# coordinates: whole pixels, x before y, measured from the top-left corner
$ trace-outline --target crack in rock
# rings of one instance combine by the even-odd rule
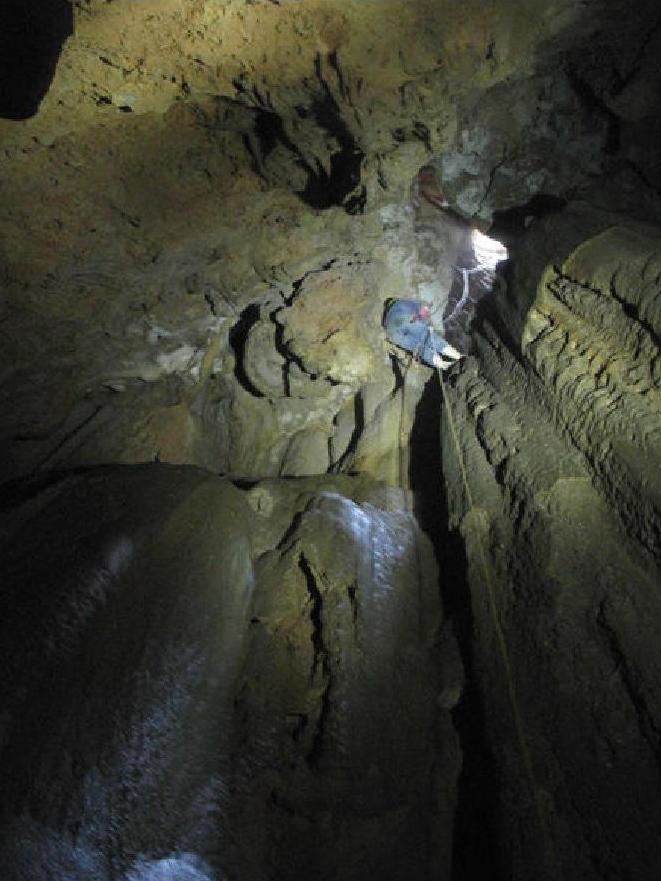
[[[299,557],[299,567],[304,577],[311,607],[310,612],[310,619],[312,626],[311,640],[313,647],[313,658],[310,675],[312,683],[317,677],[319,673],[326,682],[321,697],[321,705],[310,749],[306,757],[306,761],[311,768],[317,767],[321,757],[325,729],[330,707],[330,696],[333,683],[330,659],[330,652],[325,641],[323,629],[323,597],[317,583],[317,579],[310,563],[302,552]]]

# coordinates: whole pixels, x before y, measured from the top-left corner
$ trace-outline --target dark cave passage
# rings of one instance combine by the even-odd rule
[[[247,375],[245,367],[245,348],[248,335],[251,329],[260,318],[260,305],[252,303],[245,308],[229,332],[229,342],[235,356],[234,373],[241,386],[254,397],[261,398],[265,395],[256,388]]]
[[[494,237],[505,242],[509,242],[513,236],[519,236],[523,234],[530,223],[534,220],[560,211],[568,204],[565,199],[551,194],[539,193],[522,205],[504,210],[495,211],[491,231]]]
[[[0,9],[0,117],[13,120],[25,120],[35,114],[52,81],[64,42],[73,32],[73,7],[67,0],[4,0]]]
[[[481,694],[474,675],[473,644],[473,622],[464,543],[457,531],[450,528],[448,507],[443,474],[441,423],[446,418],[438,376],[436,372],[426,383],[417,407],[411,437],[410,481],[414,499],[414,513],[422,529],[431,540],[439,570],[439,590],[444,609],[457,642],[465,676],[464,690],[452,713],[462,749],[462,763],[454,828],[452,881],[472,881],[476,878],[488,878],[500,881],[496,824],[496,770],[486,732]]]

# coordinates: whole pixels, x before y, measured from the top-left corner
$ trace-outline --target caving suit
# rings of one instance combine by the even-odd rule
[[[435,354],[441,355],[448,345],[446,340],[433,329],[429,320],[420,317],[420,309],[424,304],[416,300],[396,299],[387,307],[384,317],[384,326],[387,339],[396,345],[412,353],[416,358],[429,366],[433,366],[433,358]]]

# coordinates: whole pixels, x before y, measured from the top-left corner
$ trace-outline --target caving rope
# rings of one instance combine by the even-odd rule
[[[410,496],[408,482],[408,473],[410,436],[406,429],[406,389],[411,361],[409,359],[408,363],[402,365],[402,385],[401,404],[399,422],[399,459],[398,463],[399,473],[399,483],[403,493],[406,508],[410,513],[411,507]]]
[[[475,527],[479,558],[483,573],[488,603],[504,671],[508,696],[521,757],[527,776],[538,822],[545,846],[549,877],[559,878],[559,864],[551,836],[545,810],[536,780],[532,758],[522,717],[517,701],[509,652],[500,619],[493,576],[481,530]],[[438,378],[441,389],[444,409],[447,417],[455,453],[459,467],[469,512],[476,509],[469,483],[465,462],[461,449],[449,397],[443,379],[442,371],[437,367]]]

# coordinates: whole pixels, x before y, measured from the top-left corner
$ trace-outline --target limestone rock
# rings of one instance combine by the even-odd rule
[[[159,878],[359,878],[656,879],[658,875],[660,682],[658,652],[661,515],[659,392],[659,36],[657,0],[498,0],[111,0],[3,1],[0,61],[0,482],[3,488],[2,670],[0,800],[2,870],[13,881]],[[490,222],[512,252],[505,285],[471,313],[470,357],[438,379],[385,344],[380,324],[386,298],[423,296],[439,304],[451,283],[452,241],[432,204],[416,208],[410,184],[429,163],[438,169],[456,211],[483,230]],[[155,459],[206,466],[210,471],[151,464]]]
[[[176,878],[209,879],[232,875],[268,877],[278,865],[327,877],[362,878],[365,868],[395,880],[448,870],[452,857],[451,822],[461,758],[450,714],[435,698],[441,687],[458,688],[457,650],[436,651],[436,635],[444,618],[436,587],[437,572],[430,544],[402,507],[403,495],[367,478],[337,477],[266,481],[243,493],[227,481],[197,468],[152,465],[96,468],[15,485],[0,520],[2,615],[0,852],[7,881],[41,878],[56,870],[71,878]]]
[[[283,458],[281,469],[281,476],[306,476],[325,473],[329,466],[328,434],[320,429],[308,429],[294,436]]]
[[[86,867],[105,866],[98,878],[123,876],[138,855],[145,860],[176,852],[204,852],[216,833],[214,813],[223,788],[233,693],[246,634],[252,584],[249,508],[238,489],[201,469],[149,466],[97,469],[25,487],[26,496],[15,495],[12,516],[2,520],[3,639],[1,744],[2,756],[3,873],[9,879],[44,877],[59,867],[69,877],[83,877]],[[10,832],[7,827],[11,817],[18,823]],[[63,831],[74,824],[75,836]]]
[[[656,375],[659,233],[638,226],[609,227],[607,217],[597,214],[585,226],[604,230],[576,247],[547,234],[562,225],[562,214],[546,224],[547,236],[533,238],[549,261],[534,295],[516,279],[508,295],[498,294],[477,338],[478,354],[457,371],[447,388],[451,412],[444,420],[444,457],[451,518],[464,540],[474,623],[473,644],[489,739],[500,744],[494,761],[503,784],[497,811],[511,842],[503,864],[534,866],[539,877],[599,878],[609,873],[652,879],[658,855],[659,802],[656,748],[649,736],[661,713],[655,622],[659,615],[658,436],[661,424]],[[524,315],[522,335],[504,342],[499,328],[512,327],[512,298]],[[577,231],[569,214],[565,239],[573,240]],[[585,823],[586,814],[598,817],[598,824]]]
[[[441,819],[453,802],[458,768],[457,746],[447,728],[447,712],[435,708],[429,639],[437,624],[436,598],[425,568],[431,565],[428,545],[403,512],[385,513],[368,505],[362,507],[328,491],[312,499],[278,551],[262,557],[259,568],[251,656],[238,710],[244,721],[236,737],[243,800],[235,806],[234,829],[236,870],[252,875],[286,863],[293,875],[311,874],[323,878],[376,876],[401,879],[426,871],[445,872],[451,861],[451,841]],[[442,736],[443,748],[433,759],[426,744]]]
[[[357,384],[371,377],[379,348],[375,343],[379,333],[379,320],[375,321],[375,299],[363,274],[370,270],[350,261],[326,272],[307,276],[290,307],[279,313],[278,320],[283,326],[283,342],[302,362],[308,374],[321,375],[333,381]]]
[[[292,310],[290,352],[311,364],[303,371],[356,385],[380,367],[378,334],[362,335],[364,327],[377,327],[384,299],[412,291],[412,268],[403,239],[399,255],[383,245],[384,223],[379,210],[399,211],[419,166],[452,145],[471,108],[477,108],[476,131],[500,114],[509,98],[491,100],[500,86],[528,106],[536,56],[553,59],[591,29],[588,17],[560,2],[505,3],[486,12],[483,4],[400,0],[307,0],[303,3],[198,0],[182,11],[179,2],[90,1],[57,6],[61,27],[53,29],[52,83],[37,111],[33,99],[22,120],[0,120],[3,155],[3,207],[0,211],[3,387],[9,392],[0,405],[2,456],[15,473],[38,469],[45,460],[69,465],[116,456],[99,441],[103,433],[78,434],[77,412],[110,383],[144,384],[135,411],[104,402],[110,421],[122,421],[124,436],[111,445],[130,458],[132,435],[141,433],[153,401],[172,396],[171,378],[182,384],[173,405],[188,407],[196,420],[202,398],[214,397],[203,374],[205,358],[225,369],[230,361],[226,332],[252,303],[274,312],[301,279],[342,256],[360,252],[376,264],[353,321],[344,322],[344,284],[309,275]],[[279,394],[277,345],[254,369],[266,396]],[[338,331],[323,316],[317,338],[300,310],[317,317],[319,298],[337,299]],[[508,143],[519,158],[530,142],[528,129],[512,127]],[[178,458],[211,464],[197,444],[186,444],[175,454]],[[81,442],[60,453],[63,429],[73,424]],[[145,459],[149,444],[137,444],[132,461]],[[33,19],[38,39],[46,19]],[[218,468],[233,457],[221,449]],[[570,120],[566,129],[573,141],[578,130]],[[525,159],[534,168],[538,152]],[[237,407],[234,395],[222,407]]]

